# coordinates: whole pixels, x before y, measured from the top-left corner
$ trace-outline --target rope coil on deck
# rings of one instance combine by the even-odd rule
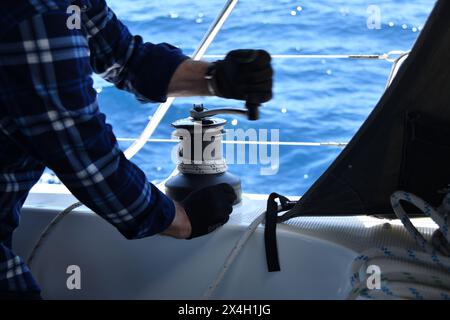
[[[450,213],[450,193],[445,196],[443,203],[437,210],[424,200],[410,193],[402,191],[396,191],[390,199],[395,213],[422,251],[393,247],[387,247],[373,248],[363,252],[355,259],[352,266],[350,282],[352,288],[347,299],[355,299],[359,297],[374,299],[382,298],[387,299],[439,299],[450,300],[450,252],[449,248],[450,238],[448,230],[448,217]],[[401,201],[409,202],[420,209],[424,214],[432,219],[439,227],[434,234],[430,244],[412,223],[402,206]],[[366,271],[369,265],[379,265],[382,272],[380,288],[368,290],[368,279]],[[443,236],[436,239],[435,234]]]

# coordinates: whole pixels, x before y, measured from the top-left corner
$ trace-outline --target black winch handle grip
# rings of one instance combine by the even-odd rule
[[[254,103],[247,101],[246,104],[248,119],[252,121],[255,121],[259,119],[259,109],[261,105],[262,104],[256,103]]]

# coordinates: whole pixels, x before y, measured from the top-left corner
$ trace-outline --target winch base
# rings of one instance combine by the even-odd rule
[[[211,186],[223,183],[226,183],[232,186],[236,193],[237,198],[234,204],[237,204],[241,202],[242,194],[241,182],[240,178],[228,172],[224,172],[226,173],[202,175],[184,174],[180,174],[170,179],[165,183],[166,191],[166,195],[173,200],[179,202],[185,199],[190,194],[195,191]]]

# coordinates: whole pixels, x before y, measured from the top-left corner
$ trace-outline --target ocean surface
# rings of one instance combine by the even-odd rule
[[[372,1],[342,0],[314,0],[304,1],[282,0],[241,0],[230,18],[209,49],[206,54],[225,54],[231,50],[239,48],[262,48],[273,54],[383,54],[393,50],[410,51],[435,3],[431,0],[376,0]],[[229,128],[279,129],[279,140],[285,142],[348,142],[365,120],[383,93],[391,66],[390,62],[374,60],[367,61],[338,59],[274,59],[275,78],[274,99],[262,107],[260,121],[252,122],[240,117],[224,117],[230,120]],[[210,25],[226,1],[220,0],[201,0],[197,1],[177,0],[156,1],[140,0],[108,0],[109,5],[134,34],[141,34],[147,42],[168,42],[180,47],[187,54],[192,54]],[[279,150],[279,166],[274,175],[261,175],[261,167],[268,167],[263,164],[230,165],[229,170],[242,178],[244,191],[248,193],[269,193],[274,191],[288,195],[302,195],[326,169],[343,149],[338,147],[315,147],[281,146]],[[131,94],[120,91],[101,82],[96,82],[100,107],[113,125],[117,138],[137,138],[158,105],[154,104],[139,104]],[[150,182],[158,182],[167,177],[175,168],[170,158],[174,143],[148,143],[133,160],[145,171]],[[203,103],[207,108],[224,107],[243,107],[240,101],[228,101],[215,98],[177,98],[152,138],[170,139],[173,129],[169,124],[177,119],[187,117],[193,103]],[[368,28],[368,19],[375,22],[375,29]],[[126,149],[131,142],[121,142],[121,148]],[[377,5],[374,12],[369,5]],[[380,23],[377,27],[378,16]]]

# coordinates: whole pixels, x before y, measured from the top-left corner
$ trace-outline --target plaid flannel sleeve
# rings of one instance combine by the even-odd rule
[[[104,114],[100,113],[91,76],[92,70],[88,39],[82,30],[69,30],[66,25],[68,15],[61,11],[52,11],[35,16],[19,24],[3,41],[8,44],[8,54],[3,57],[3,66],[18,88],[8,99],[7,112],[12,120],[9,129],[16,143],[34,157],[54,171],[62,181],[80,201],[116,227],[128,239],[141,238],[162,232],[171,224],[175,213],[174,203],[147,181],[143,172],[124,157],[119,148],[111,127],[106,123]],[[166,69],[159,67],[156,72],[169,76],[178,60],[164,54],[157,56],[150,54],[143,58],[149,49],[132,53],[140,56],[141,68],[151,73],[157,57],[162,60],[161,65],[171,65]],[[93,59],[98,66],[102,60],[105,67],[114,61],[113,55],[108,54],[108,48],[116,48],[111,42],[120,41],[133,52],[134,43],[123,29],[124,39],[115,38],[107,39],[105,32],[101,42],[106,41],[104,56],[98,51]],[[123,69],[112,79],[120,86],[136,87],[136,82],[146,80]],[[148,87],[137,92],[148,97],[162,99],[167,85],[159,82],[147,82]],[[131,62],[130,66],[140,61]]]
[[[157,44],[149,43],[144,43],[142,37],[131,35],[128,29],[116,16],[113,11],[109,8],[104,0],[90,0],[82,17],[82,23],[88,36],[91,55],[90,59],[94,72],[120,89],[132,92],[141,102],[165,102],[170,80],[177,67],[188,58],[178,48],[166,43]]]

